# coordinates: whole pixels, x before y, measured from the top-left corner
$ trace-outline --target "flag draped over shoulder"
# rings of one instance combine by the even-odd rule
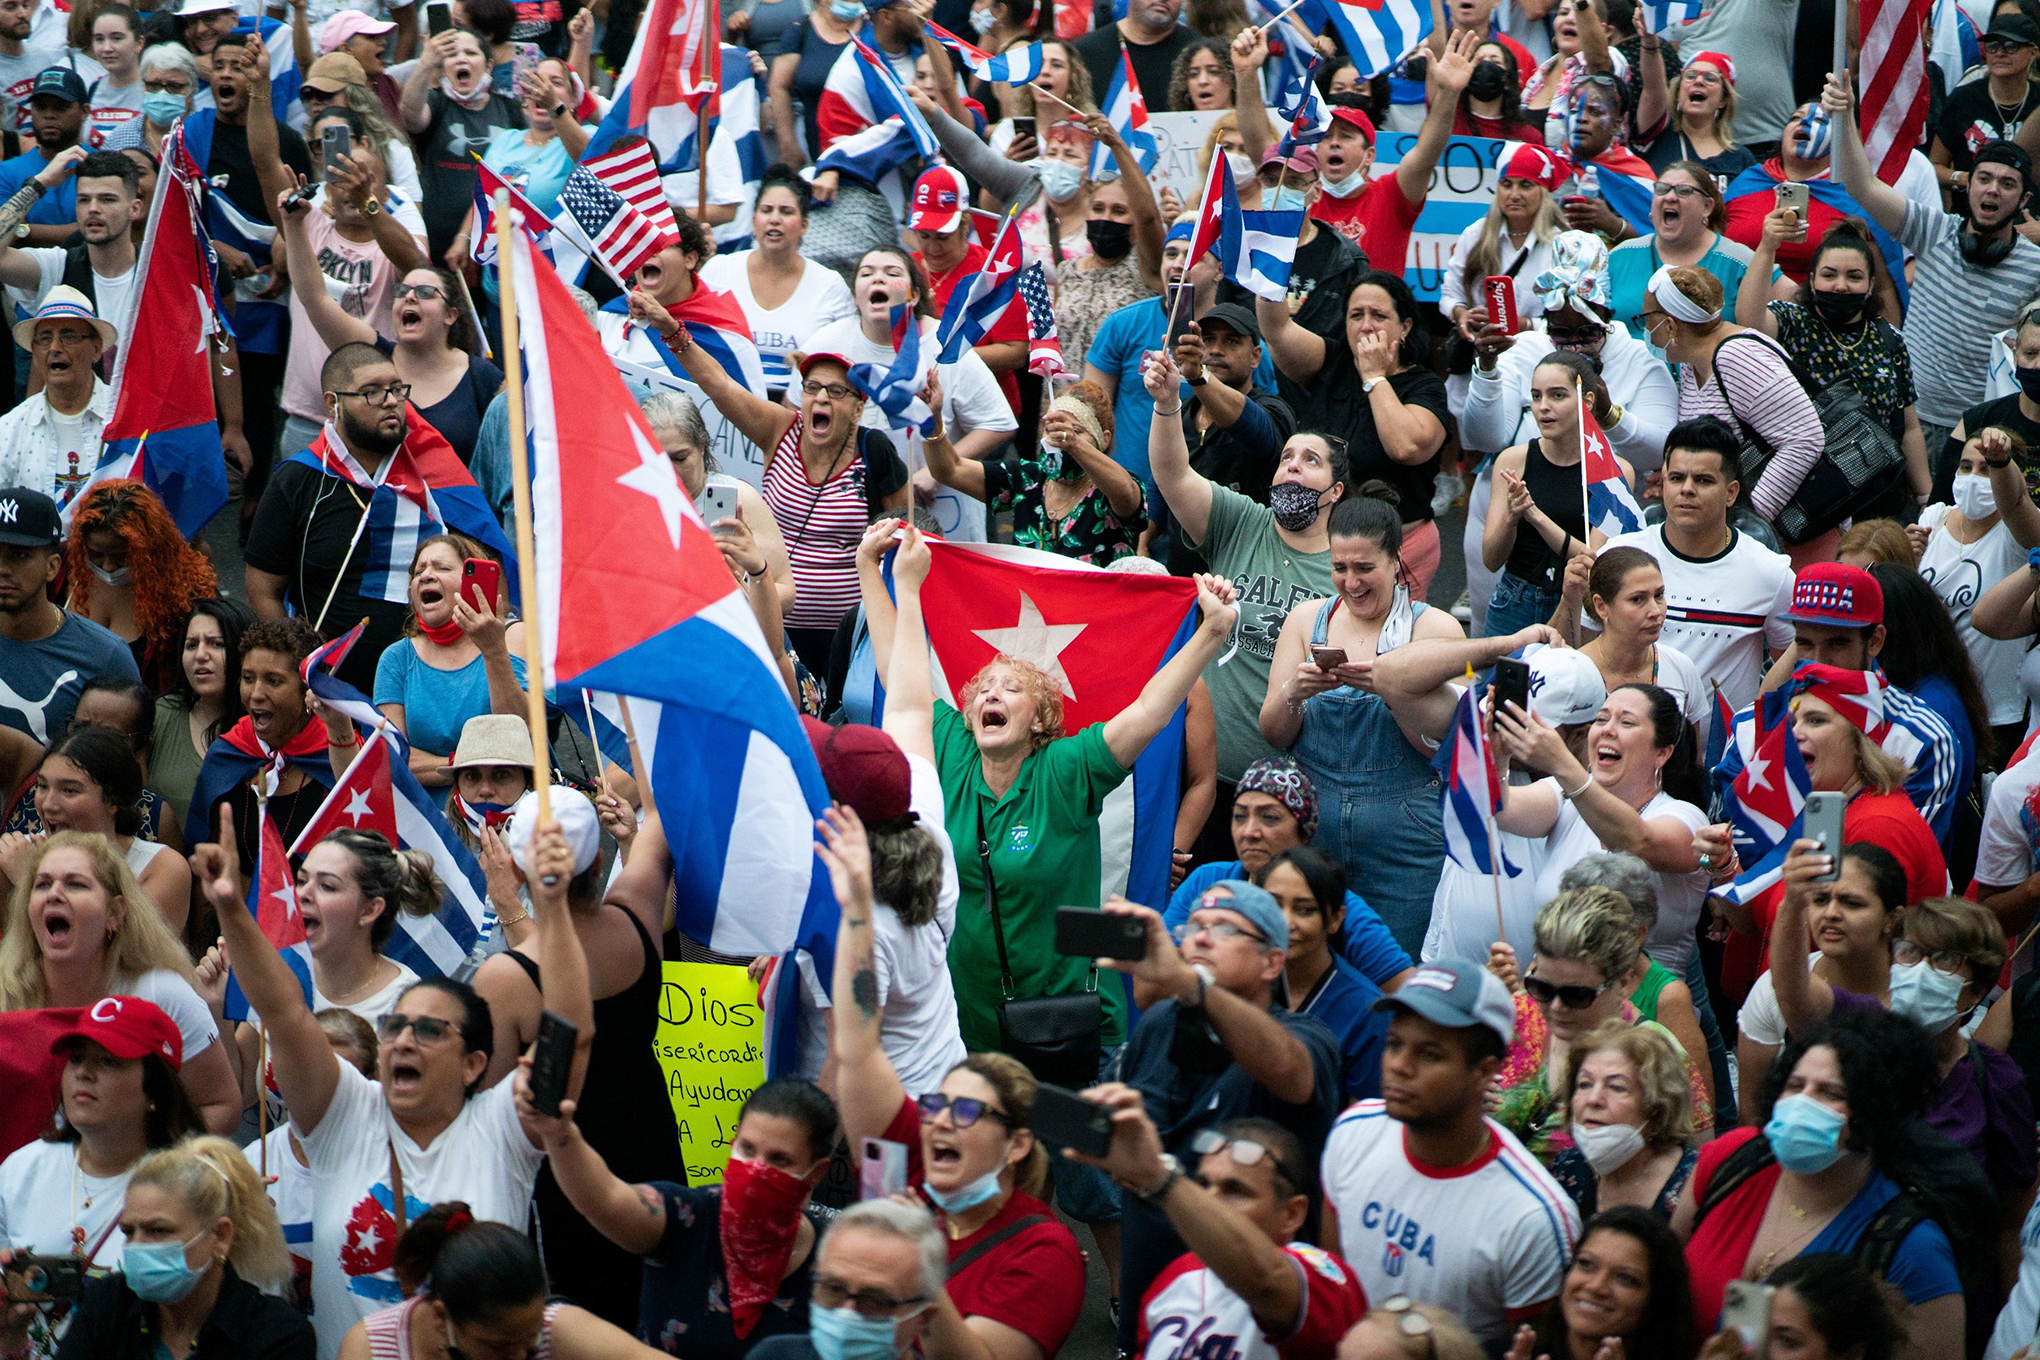
[[[326,735],[322,724],[312,721],[280,749],[269,748],[255,732],[252,720],[244,716],[211,744],[200,770],[184,824],[184,842],[188,847],[218,840],[212,807],[235,787],[264,770],[279,776],[286,766],[295,768],[322,787],[330,787],[335,780],[326,752]]]

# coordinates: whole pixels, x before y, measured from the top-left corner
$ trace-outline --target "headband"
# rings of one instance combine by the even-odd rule
[[[1063,412],[1073,417],[1089,434],[1095,446],[1102,450],[1107,446],[1102,426],[1096,414],[1088,404],[1072,395],[1065,393],[1054,400],[1050,408],[1051,412]]]
[[[1313,782],[1290,756],[1265,757],[1256,761],[1246,769],[1236,787],[1236,792],[1258,792],[1274,799],[1297,819],[1300,841],[1311,841],[1318,824],[1318,796]]]
[[[1883,676],[1875,671],[1857,671],[1816,663],[1802,663],[1795,670],[1787,688],[1788,699],[1796,699],[1803,695],[1810,695],[1829,705],[1842,719],[1873,740],[1880,742],[1892,725],[1885,712]]]
[[[1179,240],[1188,241],[1193,237],[1194,221],[1177,221],[1170,227],[1165,236],[1165,244]]]
[[[1677,321],[1695,325],[1706,325],[1720,320],[1720,311],[1705,308],[1684,294],[1673,280],[1669,266],[1660,266],[1649,280],[1648,289],[1667,314]]]

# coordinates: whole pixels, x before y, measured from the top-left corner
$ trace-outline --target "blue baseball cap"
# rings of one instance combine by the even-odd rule
[[[1271,948],[1287,950],[1289,940],[1289,931],[1286,917],[1274,898],[1264,889],[1244,880],[1227,879],[1213,882],[1200,897],[1193,909],[1220,909],[1231,910],[1245,917],[1262,933]],[[1229,898],[1213,900],[1215,894],[1221,889],[1230,894]]]
[[[1498,1035],[1504,1045],[1514,1042],[1514,1004],[1506,985],[1482,965],[1468,960],[1445,958],[1418,967],[1396,991],[1377,999],[1372,1009],[1379,1011],[1394,1007],[1405,1009],[1446,1028],[1486,1027]]]

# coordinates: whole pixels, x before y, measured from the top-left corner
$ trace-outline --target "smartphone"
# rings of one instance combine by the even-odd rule
[[[322,163],[326,174],[330,176],[336,163],[345,160],[351,152],[351,130],[343,123],[332,123],[322,129]]]
[[[697,501],[697,507],[703,518],[711,527],[719,520],[737,518],[738,491],[732,487],[706,485]]]
[[[1320,670],[1328,672],[1346,663],[1348,658],[1343,648],[1317,646],[1313,645],[1311,649],[1312,660]]]
[[[1735,1280],[1726,1285],[1721,1316],[1722,1329],[1735,1331],[1752,1354],[1753,1360],[1766,1360],[1770,1313],[1775,1287],[1754,1282]]]
[[[1036,118],[1031,117],[1013,117],[1013,134],[1016,141],[1023,137],[1034,138],[1037,134],[1037,127]]]
[[[1142,919],[1097,910],[1063,905],[1056,910],[1054,947],[1058,953],[1080,957],[1140,960],[1146,954],[1146,933]]]
[[[1590,204],[1593,200],[1586,196],[1574,195],[1563,197],[1561,201],[1563,209],[1571,209],[1576,206],[1584,207]]]
[[[907,1184],[908,1150],[905,1144],[882,1138],[865,1137],[861,1139],[860,1160],[860,1198],[866,1200],[887,1198],[906,1190]]]
[[[1496,661],[1491,685],[1494,695],[1496,713],[1503,712],[1505,704],[1514,703],[1527,710],[1529,698],[1529,667],[1527,662],[1505,657]]]
[[[1806,182],[1788,182],[1779,183],[1774,191],[1776,208],[1793,210],[1797,214],[1798,224],[1794,239],[1804,239],[1808,228],[1807,217],[1808,213],[1809,191]]]
[[[533,1050],[529,1087],[533,1107],[541,1113],[550,1116],[557,1116],[566,1091],[578,1030],[576,1025],[547,1010],[542,1016]]]
[[[1483,281],[1483,291],[1489,323],[1509,334],[1515,334],[1519,329],[1519,318],[1514,281],[1509,275],[1487,276]]]
[[[426,18],[428,36],[434,36],[452,29],[454,25],[451,9],[451,0],[428,0],[424,7]]]
[[[1848,800],[1846,795],[1837,791],[1808,793],[1803,810],[1803,837],[1820,841],[1823,853],[1831,857],[1834,867],[1818,881],[1831,882],[1838,876],[1841,850],[1844,844],[1844,818]]]
[[[83,1262],[75,1256],[43,1256],[23,1251],[6,1268],[7,1285],[6,1296],[10,1302],[43,1303],[78,1300],[82,1291]]]
[[[460,595],[478,612],[497,612],[502,578],[502,568],[497,562],[487,559],[467,558],[463,563]]]
[[[1107,1153],[1111,1140],[1110,1112],[1066,1088],[1044,1082],[1037,1085],[1029,1126],[1037,1139],[1054,1147],[1067,1147],[1089,1156],[1102,1157]]]

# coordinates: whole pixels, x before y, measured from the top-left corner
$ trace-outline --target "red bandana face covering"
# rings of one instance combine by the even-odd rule
[[[798,1234],[809,1189],[805,1181],[764,1163],[743,1161],[732,1156],[725,1171],[718,1225],[734,1332],[740,1338],[747,1337],[782,1283]]]
[[[419,626],[421,634],[430,641],[441,646],[455,646],[467,635],[458,623],[450,620],[446,624],[436,626],[424,624],[421,619]]]

